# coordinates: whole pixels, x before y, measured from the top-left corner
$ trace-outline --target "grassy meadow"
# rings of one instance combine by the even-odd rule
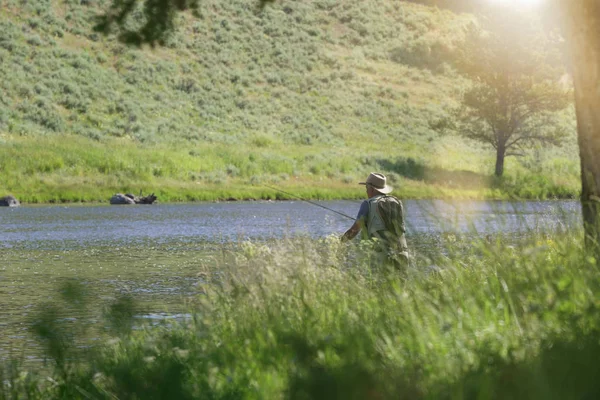
[[[455,72],[449,60],[472,16],[406,2],[361,0],[276,3],[260,11],[254,2],[203,0],[198,16],[181,15],[178,30],[159,48],[131,48],[93,31],[95,17],[109,6],[109,0],[60,2],[5,0],[0,10],[0,181],[0,195],[13,194],[24,203],[74,202],[106,202],[114,192],[156,192],[160,202],[229,199],[286,198],[262,186],[275,184],[306,198],[355,198],[364,195],[355,184],[375,169],[388,173],[400,196],[416,198],[573,198],[579,194],[579,167],[574,127],[562,147],[532,149],[523,157],[508,159],[504,178],[493,179],[494,150],[456,137],[439,135],[430,126],[444,115],[469,83]],[[142,21],[136,12],[128,22],[133,28]],[[565,114],[565,125],[575,125],[572,112]]]
[[[50,308],[40,308],[32,329],[46,350],[46,368],[31,371],[17,361],[3,369],[1,399],[134,399],[581,399],[596,398],[600,390],[597,367],[599,324],[599,281],[596,261],[583,251],[581,233],[539,235],[512,246],[499,241],[464,241],[458,237],[441,252],[415,258],[406,276],[384,269],[371,258],[368,244],[344,244],[334,236],[317,240],[297,238],[267,243],[244,242],[215,254],[210,261],[200,262],[198,270],[205,280],[204,293],[189,305],[190,315],[185,320],[144,327],[134,320],[136,298],[122,297],[107,308],[105,330],[110,339],[90,347],[80,345],[81,322],[55,318],[65,309],[86,305],[80,286],[71,282],[62,288],[65,303],[58,301]]]

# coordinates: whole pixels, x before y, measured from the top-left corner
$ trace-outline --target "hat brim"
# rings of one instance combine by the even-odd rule
[[[385,194],[391,193],[393,190],[394,189],[390,186],[386,186],[383,188],[376,188],[374,187],[372,188],[380,193]]]
[[[393,191],[393,187],[387,185],[382,188],[378,188],[372,185],[370,185],[373,189],[380,193],[385,194],[391,193]],[[359,182],[360,185],[367,185],[367,183],[365,182]]]

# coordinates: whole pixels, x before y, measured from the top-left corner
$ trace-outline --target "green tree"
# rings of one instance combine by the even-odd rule
[[[474,24],[470,27],[457,59],[457,67],[472,83],[462,96],[461,104],[453,110],[450,117],[437,126],[442,129],[453,131],[464,137],[490,145],[496,153],[495,176],[503,176],[506,156],[523,155],[527,148],[537,145],[560,145],[567,131],[560,122],[562,116],[558,112],[565,109],[571,102],[570,92],[559,83],[560,63],[556,62],[551,44],[543,40],[541,26],[535,28],[530,18],[522,18],[522,24],[515,25],[516,16],[503,14],[481,19],[486,28],[485,30]]]

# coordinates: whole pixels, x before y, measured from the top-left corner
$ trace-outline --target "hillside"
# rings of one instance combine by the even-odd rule
[[[493,153],[451,137],[440,138],[429,126],[452,104],[466,83],[443,61],[460,39],[462,29],[473,17],[402,1],[351,0],[347,1],[279,2],[260,11],[251,1],[202,1],[201,16],[181,15],[180,27],[164,47],[139,49],[123,46],[113,37],[104,37],[93,31],[94,18],[108,6],[108,0],[31,1],[5,0],[0,11],[0,147],[0,193],[10,192],[27,202],[105,200],[115,191],[155,190],[163,200],[273,197],[260,183],[280,183],[310,197],[353,197],[361,194],[354,183],[373,170],[387,170],[406,196],[433,197],[444,195],[477,197],[510,195],[529,178],[536,188],[531,196],[573,195],[578,189],[575,141],[558,150],[536,153],[524,160],[514,160],[506,169],[513,172],[497,191],[485,191]]]

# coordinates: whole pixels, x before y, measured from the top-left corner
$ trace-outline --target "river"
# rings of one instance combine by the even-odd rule
[[[109,206],[105,205],[35,206],[0,209],[0,248],[20,247],[29,248],[74,248],[101,244],[122,245],[145,242],[202,241],[214,242],[240,240],[255,240],[299,234],[317,237],[343,233],[353,222],[349,219],[306,202],[296,201],[282,202],[257,201],[243,202],[168,204],[128,206]],[[408,235],[418,242],[420,236],[439,234],[446,231],[475,232],[482,234],[508,233],[520,235],[535,230],[574,226],[580,222],[580,207],[578,201],[540,201],[518,202],[408,200],[404,202]],[[359,201],[326,201],[319,204],[350,216],[355,216],[360,205]]]

